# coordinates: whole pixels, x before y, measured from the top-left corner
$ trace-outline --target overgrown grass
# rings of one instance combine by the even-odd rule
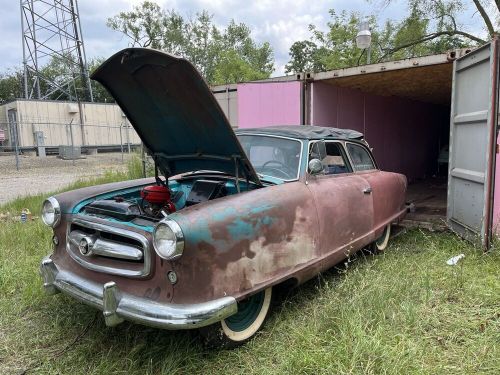
[[[38,220],[23,224],[12,220],[0,223],[0,374],[28,373],[45,374],[250,374],[335,374],[340,373],[379,374],[498,374],[500,367],[500,253],[498,245],[487,254],[449,233],[435,234],[418,230],[411,231],[396,238],[384,254],[376,256],[360,256],[336,270],[331,271],[300,287],[276,307],[263,331],[251,342],[233,351],[204,351],[195,332],[168,332],[126,323],[112,329],[105,327],[102,316],[90,308],[60,294],[50,298],[43,293],[38,272],[39,261],[50,251],[51,231]],[[14,202],[0,210],[41,206],[41,196]],[[466,258],[457,266],[449,266],[444,262],[450,257],[464,252]]]

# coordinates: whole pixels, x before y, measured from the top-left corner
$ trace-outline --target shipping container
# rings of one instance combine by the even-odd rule
[[[232,112],[238,112],[238,124],[240,128],[285,124],[330,126],[361,131],[370,145],[382,169],[406,174],[409,182],[408,199],[411,209],[406,224],[424,226],[434,229],[447,225],[462,236],[479,240],[488,247],[493,233],[499,233],[498,226],[500,219],[500,173],[496,175],[496,155],[497,149],[499,41],[495,40],[477,49],[461,49],[442,54],[316,73],[302,73],[296,76],[281,77],[263,81],[237,84],[236,91],[237,97]]]

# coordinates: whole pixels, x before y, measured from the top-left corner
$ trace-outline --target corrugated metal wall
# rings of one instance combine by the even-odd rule
[[[268,126],[275,125],[300,125],[302,120],[301,87],[302,83],[298,81],[292,81],[288,82],[266,82],[246,83],[238,84],[238,123],[240,128],[247,128]]]
[[[381,96],[365,93],[358,90],[338,87],[322,82],[312,82],[311,87],[311,125],[326,126],[354,129],[362,132],[369,143],[381,168],[388,171],[393,171],[405,174],[409,180],[426,177],[435,172],[440,147],[448,143],[449,121],[449,107],[392,96]]]
[[[229,122],[233,128],[238,128],[238,99],[237,84],[232,84],[230,85],[217,86],[212,88],[214,95],[218,103],[228,119]]]

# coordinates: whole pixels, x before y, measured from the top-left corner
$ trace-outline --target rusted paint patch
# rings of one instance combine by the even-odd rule
[[[186,240],[184,255],[175,266],[180,280],[175,286],[175,301],[187,302],[201,298],[215,298],[226,295],[235,295],[271,280],[282,273],[314,258],[317,248],[318,223],[316,209],[310,192],[302,181],[266,188],[214,201],[209,204],[184,210],[175,217],[184,232]]]
[[[253,257],[246,256],[246,252],[243,252],[240,257],[231,262],[226,263],[222,272],[215,272],[212,281],[216,288],[215,293],[223,293],[228,291],[233,280],[239,280],[239,292],[251,288],[262,283],[267,280],[271,279],[278,274],[286,270],[292,269],[301,264],[309,261],[313,258],[315,253],[314,248],[315,242],[313,233],[311,233],[305,210],[299,206],[295,210],[295,219],[291,228],[291,234],[288,236],[283,236],[281,241],[270,242],[267,236],[263,235],[258,236],[253,240],[248,242],[246,251],[253,255]]]

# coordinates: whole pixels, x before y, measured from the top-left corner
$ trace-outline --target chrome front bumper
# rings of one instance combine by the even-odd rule
[[[43,279],[45,291],[49,294],[55,294],[61,291],[88,305],[92,306],[103,311],[104,318],[107,326],[115,326],[125,320],[164,329],[189,329],[203,327],[221,320],[237,312],[237,303],[233,297],[226,297],[211,301],[197,304],[165,304],[121,292],[115,282],[111,281],[103,285],[90,281],[72,273],[59,269],[52,259],[46,256],[41,263],[40,270]]]

